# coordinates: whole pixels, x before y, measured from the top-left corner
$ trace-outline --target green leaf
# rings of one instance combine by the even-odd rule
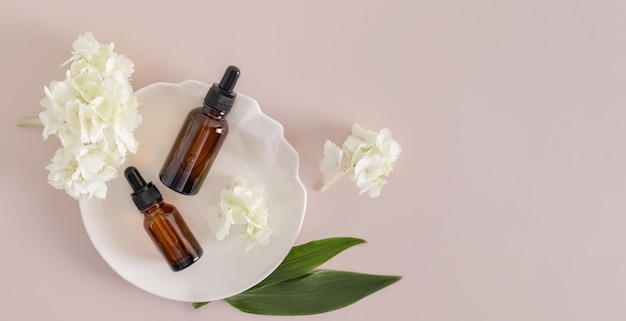
[[[367,242],[365,240],[357,238],[345,237],[333,237],[309,242],[305,244],[294,246],[282,262],[271,274],[258,284],[252,288],[256,288],[270,284],[277,283],[303,276],[341,252],[353,246]]]
[[[348,237],[333,237],[309,242],[304,244],[293,247],[279,266],[267,277],[248,291],[270,284],[277,283],[303,276],[341,252],[353,246],[367,242],[363,239]],[[193,305],[196,309],[208,303],[209,302],[194,302]]]
[[[265,315],[306,315],[322,313],[345,307],[379,290],[400,280],[401,276],[383,276],[340,271],[317,271],[298,278],[278,283],[269,284],[265,286],[249,290],[226,299],[226,301],[234,307],[244,312]]]

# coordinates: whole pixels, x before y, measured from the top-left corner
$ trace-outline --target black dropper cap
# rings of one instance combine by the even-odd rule
[[[142,211],[149,206],[158,200],[162,198],[161,194],[158,190],[156,186],[154,186],[152,182],[146,183],[142,176],[136,168],[131,166],[131,167],[126,168],[124,174],[127,180],[133,189],[133,193],[130,194],[134,203],[140,211]]]
[[[215,109],[222,113],[225,115],[229,113],[234,103],[237,93],[233,91],[240,74],[240,70],[235,66],[229,66],[226,70],[219,84],[215,83],[212,85],[204,99],[204,107]]]

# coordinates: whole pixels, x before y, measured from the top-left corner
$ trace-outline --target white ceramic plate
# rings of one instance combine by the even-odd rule
[[[169,299],[188,302],[218,300],[241,292],[261,281],[277,267],[293,245],[302,225],[306,204],[306,191],[298,175],[299,156],[293,147],[285,140],[282,125],[262,113],[256,101],[239,93],[231,112],[227,117],[231,130],[199,193],[194,196],[187,196],[171,191],[160,182],[158,175],[163,162],[187,113],[194,107],[201,106],[209,85],[190,80],[179,84],[155,83],[137,91],[143,121],[134,134],[140,144],[137,154],[129,154],[125,165],[119,169],[117,178],[109,182],[107,199],[80,202],[81,215],[88,235],[100,255],[124,279],[147,292]],[[146,181],[152,181],[163,195],[165,201],[177,207],[205,251],[197,263],[179,272],[172,272],[143,228],[143,215],[137,210],[130,197],[131,189],[123,176],[125,166],[136,166]],[[206,220],[207,208],[218,203],[220,191],[229,187],[231,180],[238,176],[251,176],[264,181],[268,192],[269,226],[277,231],[267,246],[257,246],[244,253],[248,241],[238,239],[238,232],[233,231],[222,241],[217,241]]]

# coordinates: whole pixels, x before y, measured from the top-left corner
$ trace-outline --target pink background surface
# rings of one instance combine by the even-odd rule
[[[230,63],[243,69],[237,91],[256,98],[265,113],[284,124],[286,137],[301,155],[301,177],[308,191],[307,215],[297,243],[333,236],[358,236],[370,242],[341,254],[323,267],[368,273],[403,275],[402,281],[342,310],[296,319],[311,320],[626,320],[626,201],[626,150],[623,143],[626,136],[626,2],[620,1],[324,1],[73,1],[65,0],[36,2],[6,0],[0,3],[0,85],[2,96],[0,128],[2,221],[0,283],[0,316],[5,320],[266,320],[276,318],[242,314],[221,300],[196,311],[189,304],[165,300],[137,289],[119,277],[98,255],[83,229],[77,202],[47,184],[45,167],[59,143],[54,139],[42,142],[39,128],[19,128],[14,125],[19,118],[38,115],[44,84],[64,78],[64,70],[57,67],[70,56],[71,43],[80,34],[91,30],[100,42],[110,43],[135,62],[134,87],[138,89],[155,81],[179,82],[189,78],[212,83]],[[389,181],[378,199],[358,195],[356,187],[345,178],[325,193],[317,192],[323,178],[317,167],[326,138],[341,143],[355,121],[371,129],[390,128],[404,150]]]

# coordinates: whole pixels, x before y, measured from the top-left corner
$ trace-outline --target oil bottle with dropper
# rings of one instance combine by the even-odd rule
[[[161,194],[152,182],[146,183],[138,170],[134,167],[127,167],[124,173],[126,178],[133,190],[131,194],[132,199],[137,207],[144,215],[144,220],[143,224],[146,231],[163,256],[167,261],[171,269],[176,272],[186,268],[195,262],[202,256],[204,251],[190,230],[177,209],[172,205],[164,202]]]
[[[240,74],[240,70],[235,66],[229,66],[225,72],[219,84],[215,83],[211,86],[204,100],[203,106],[192,109],[185,120],[179,132],[161,169],[159,176],[162,183],[174,191],[187,195],[194,195],[198,193],[225,139],[228,133],[228,123],[225,117],[230,111],[237,95],[233,90]]]

